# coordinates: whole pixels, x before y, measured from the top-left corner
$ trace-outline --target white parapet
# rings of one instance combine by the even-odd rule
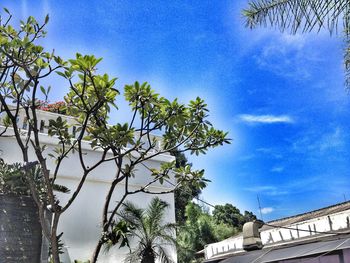
[[[261,228],[260,233],[262,243],[264,247],[272,247],[290,243],[302,240],[317,238],[321,236],[326,236],[343,230],[350,231],[350,202],[345,203],[296,216],[270,222]],[[206,260],[222,256],[226,254],[234,255],[235,254],[244,252],[243,247],[243,235],[241,234],[234,237],[215,243],[207,245],[204,251]]]

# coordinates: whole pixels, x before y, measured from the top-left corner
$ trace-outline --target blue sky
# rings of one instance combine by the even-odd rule
[[[229,131],[233,144],[217,149],[199,158],[188,157],[196,168],[205,168],[207,177],[212,180],[201,197],[212,204],[232,203],[242,210],[250,210],[258,215],[257,193],[260,198],[264,220],[269,220],[307,211],[340,202],[350,198],[350,138],[349,134],[350,98],[344,86],[342,59],[343,42],[341,36],[331,36],[326,32],[293,36],[270,29],[257,29],[252,31],[244,27],[241,10],[247,4],[247,0],[231,1],[49,1],[16,1],[4,0],[1,6],[10,9],[16,19],[22,19],[30,15],[43,19],[46,13],[50,14],[48,33],[43,45],[66,58],[72,57],[75,53],[92,54],[104,58],[99,69],[119,78],[117,86],[121,89],[125,84],[148,81],[161,95],[172,98],[178,97],[183,103],[198,96],[208,101],[212,121],[217,127]],[[67,88],[55,79],[51,84],[54,90],[52,100],[58,100],[64,96]],[[114,116],[114,120],[127,118],[127,113],[121,116]]]

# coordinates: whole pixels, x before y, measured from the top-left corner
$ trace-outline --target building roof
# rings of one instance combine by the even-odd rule
[[[328,249],[327,251],[343,248],[344,244],[350,247],[350,201],[348,201],[312,211],[268,222],[259,229],[263,245],[263,249],[254,251],[246,251],[240,246],[240,242],[244,242],[242,233],[228,239],[216,243],[210,244],[205,248],[206,256],[209,255],[205,262],[221,262],[225,263],[238,262],[250,262],[251,259],[258,255],[259,259],[256,263],[270,262],[274,261],[260,261],[263,259],[275,258],[282,253],[289,256],[287,258],[292,258],[298,255],[298,251],[309,248],[312,252],[310,255],[319,253],[318,245]],[[343,237],[343,241],[335,242]],[[330,246],[336,243],[337,245],[333,247]],[[298,231],[302,231],[299,236]]]
[[[350,209],[350,201],[345,201],[347,202],[340,203],[319,209],[304,213],[292,216],[279,219],[267,222],[268,225],[265,225],[259,230],[262,231],[272,228],[274,225],[275,227],[289,225],[297,223],[324,216],[344,211]]]
[[[249,252],[242,253],[242,254],[227,258],[224,260],[220,261],[220,263],[263,263],[274,262],[282,260],[311,256],[316,257],[323,256],[332,252],[343,249],[350,248],[350,234],[339,237],[333,236],[332,238],[328,237],[325,239],[321,238],[312,242],[308,242],[303,244],[295,245],[272,247],[268,247],[261,250],[257,250]]]

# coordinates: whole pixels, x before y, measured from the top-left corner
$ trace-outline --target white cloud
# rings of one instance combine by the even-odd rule
[[[284,171],[284,167],[282,166],[275,166],[273,167],[272,167],[270,171],[272,172],[279,173],[283,171]]]
[[[267,214],[272,213],[275,209],[272,207],[265,207],[261,209],[261,213],[263,214]]]
[[[268,185],[266,186],[254,186],[247,188],[245,188],[245,190],[253,192],[257,192],[272,191],[277,189],[275,188],[277,187]]]
[[[254,186],[246,188],[244,189],[247,191],[258,193],[264,196],[278,196],[290,194],[288,193],[290,192],[283,189],[280,187],[276,188],[278,187],[271,185],[264,185],[262,186]]]
[[[337,126],[330,131],[322,134],[322,130],[320,134],[320,132],[315,130],[308,133],[295,140],[292,146],[295,152],[307,152],[311,154],[315,154],[316,155],[325,153],[331,151],[340,151],[344,150],[347,138],[347,135],[341,127]]]
[[[341,127],[336,127],[336,129],[332,132],[328,134],[325,135],[322,139],[320,143],[319,148],[321,151],[325,151],[331,149],[340,148],[344,146],[344,138],[343,131],[339,128]]]
[[[239,115],[240,120],[244,122],[251,123],[262,123],[266,124],[279,123],[293,123],[294,121],[290,116],[286,115],[257,115],[245,114],[241,114],[243,115]]]
[[[255,159],[255,155],[253,154],[249,154],[251,155],[245,155],[241,157],[238,158],[239,161],[248,161],[253,159],[254,157]]]
[[[320,60],[319,50],[311,49],[311,47],[306,40],[306,37],[309,41],[313,36],[309,36],[300,34],[295,35],[281,34],[266,43],[259,54],[255,57],[257,65],[262,69],[270,71],[279,76],[296,80],[305,80],[310,78],[313,73],[314,68]]]

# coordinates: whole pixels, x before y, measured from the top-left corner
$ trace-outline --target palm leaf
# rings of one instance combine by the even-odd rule
[[[286,29],[290,29],[292,33],[296,33],[299,29],[303,32],[308,32],[315,29],[318,31],[322,28],[328,29],[331,33],[336,31],[340,20],[347,15],[348,9],[348,0],[261,0],[259,1],[250,1],[248,9],[243,10],[243,14],[246,18],[246,23],[248,27],[252,28],[258,25],[266,26],[267,25],[274,26],[283,31]]]
[[[138,208],[133,204],[129,202],[124,203],[123,209],[118,214],[119,218],[134,226],[130,234],[137,240],[138,244],[137,248],[132,248],[131,251],[125,260],[125,262],[140,262],[142,259],[151,249],[159,260],[164,263],[171,263],[172,261],[168,256],[163,246],[167,246],[176,244],[175,235],[175,224],[167,223],[163,223],[165,212],[169,205],[169,204],[156,197],[152,199],[147,209]]]
[[[160,260],[163,263],[173,263],[173,262],[166,252],[164,248],[162,246],[158,246],[157,248],[158,252],[157,250],[157,256]]]

